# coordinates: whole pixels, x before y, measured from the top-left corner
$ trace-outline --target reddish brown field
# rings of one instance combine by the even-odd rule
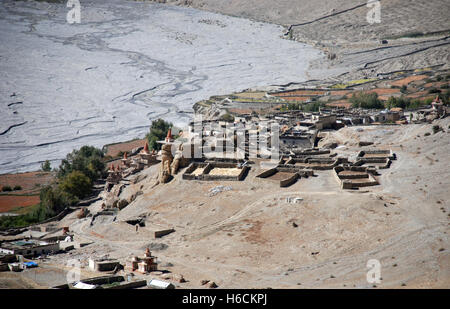
[[[331,95],[335,95],[337,96],[339,95],[346,96],[352,93],[350,92],[352,91],[346,90],[338,90],[334,91],[334,90],[329,92],[331,92]]]
[[[377,93],[379,95],[400,94],[400,93],[399,89],[391,88],[376,88],[378,89],[374,89],[367,91],[364,92],[367,93]]]
[[[447,84],[449,83],[444,81],[442,82],[433,82],[427,83],[423,86],[426,88],[430,88],[432,87],[439,88],[443,85]]]
[[[115,157],[121,152],[128,152],[135,148],[139,147],[143,147],[145,144],[146,139],[137,139],[139,140],[135,140],[127,142],[110,145],[105,146],[107,150],[106,153],[107,156]]]
[[[419,91],[421,92],[417,92],[410,94],[406,95],[406,97],[411,98],[418,98],[423,96],[429,93],[426,91]]]
[[[311,99],[310,97],[304,96],[306,97],[297,96],[295,97],[283,97],[284,100],[291,102],[306,102],[306,101]]]
[[[296,96],[300,95],[309,96],[323,95],[327,92],[326,91],[320,90],[292,90],[294,91],[290,91],[278,93],[271,94],[278,97],[292,96]]]
[[[15,174],[6,174],[0,175],[0,187],[7,186],[13,187],[18,185],[22,187],[22,190],[19,190],[7,192],[3,192],[0,196],[0,212],[6,212],[17,207],[27,207],[35,205],[40,202],[39,193],[41,187],[50,183],[55,177],[53,173],[49,172],[43,172],[30,172]],[[23,195],[25,194],[35,194],[33,195]]]
[[[26,196],[12,195],[0,195],[0,212],[6,212],[11,210],[17,207],[27,207],[35,205],[39,203],[40,201],[39,195]]]
[[[422,80],[429,77],[426,75],[414,75],[401,79],[397,80],[391,83],[391,85],[400,87],[404,85],[407,85],[413,81]]]
[[[0,175],[0,189],[4,186],[9,186],[12,188],[17,185],[21,186],[23,190],[9,192],[7,193],[18,194],[26,194],[38,191],[40,187],[49,183],[53,180],[54,174],[50,172],[25,172],[27,173],[10,174],[6,174]]]

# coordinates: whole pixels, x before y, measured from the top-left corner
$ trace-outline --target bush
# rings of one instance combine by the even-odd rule
[[[49,172],[51,171],[51,165],[49,161],[50,160],[47,160],[41,164],[41,167],[42,171]]]
[[[434,87],[433,87],[429,89],[428,92],[430,94],[437,93],[441,93],[441,90],[438,89]]]
[[[92,183],[91,179],[81,172],[79,171],[72,171],[70,174],[66,175],[62,181],[59,185],[62,191],[81,199],[85,197],[91,193]]]
[[[430,136],[432,134],[429,132],[427,132],[423,135],[426,136]]]
[[[407,87],[406,85],[403,85],[400,90],[400,92],[405,93],[406,93]]]
[[[12,191],[12,188],[9,186],[3,186],[2,189],[3,192],[7,192]]]
[[[40,208],[42,208],[40,211],[40,220],[44,220],[53,216],[54,216],[64,210],[67,206],[71,206],[75,205],[78,201],[76,197],[64,191],[58,186],[47,186],[41,189],[40,196]]]
[[[434,134],[435,134],[442,130],[442,128],[438,125],[434,125],[432,128]]]
[[[79,171],[91,179],[92,182],[106,175],[105,166],[103,159],[104,155],[102,151],[92,146],[82,146],[79,150],[75,150],[68,154],[65,159],[63,159],[58,171],[58,178],[62,179],[73,171]]]
[[[234,116],[228,113],[225,114],[220,117],[221,122],[222,121],[231,122],[234,122]]]
[[[368,109],[380,109],[384,108],[384,106],[380,100],[378,98],[378,94],[376,93],[365,93],[361,92],[359,93],[354,93],[350,99],[349,100],[352,104],[352,106],[356,108],[358,107]]]
[[[418,99],[416,99],[412,100],[403,96],[399,97],[390,97],[385,103],[385,107],[388,109],[399,107],[405,109],[414,109],[418,108],[423,105],[426,105],[427,103],[426,101],[422,101]]]
[[[13,190],[15,191],[19,190],[22,190],[22,187],[19,185],[15,185],[17,186],[14,186]]]
[[[298,103],[289,103],[287,107],[288,110],[300,110],[300,104]]]
[[[318,112],[322,106],[323,107],[325,105],[324,103],[316,102],[312,103],[306,104],[305,105],[301,105],[301,110],[305,112]]]
[[[151,149],[158,150],[161,148],[161,144],[158,144],[157,141],[165,139],[167,135],[169,128],[173,127],[172,123],[164,121],[163,119],[153,120],[150,128],[150,132],[146,135],[147,140],[148,140],[150,150]]]

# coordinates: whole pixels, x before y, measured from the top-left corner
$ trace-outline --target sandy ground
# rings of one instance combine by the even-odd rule
[[[259,86],[306,80],[309,63],[313,60],[325,56],[320,50],[304,44],[282,39],[283,27],[276,25],[186,8],[151,3],[120,0],[91,0],[81,1],[81,24],[67,24],[66,17],[69,10],[64,3],[7,0],[0,3],[0,144],[0,173],[27,171],[39,168],[40,162],[50,159],[54,166],[72,150],[87,144],[99,147],[106,144],[134,139],[147,133],[152,119],[162,117],[178,126],[183,126],[190,120],[193,104],[212,95],[224,94]]]
[[[432,125],[380,126],[349,127],[330,132],[325,139],[338,141],[340,145],[335,151],[349,156],[352,161],[360,149],[356,144],[360,141],[374,140],[376,149],[391,149],[398,155],[390,169],[382,170],[377,178],[381,185],[354,191],[342,190],[332,171],[316,171],[314,177],[302,178],[289,188],[281,188],[273,181],[254,177],[260,170],[258,163],[253,167],[243,182],[207,182],[182,180],[180,173],[170,183],[152,188],[158,171],[158,165],[145,169],[140,176],[141,181],[126,188],[121,196],[125,198],[138,191],[142,191],[135,201],[119,212],[115,220],[112,216],[98,216],[91,227],[89,219],[77,220],[75,214],[69,215],[60,222],[61,226],[69,225],[78,240],[95,242],[70,253],[50,257],[50,263],[64,265],[68,258],[76,258],[86,265],[89,257],[113,257],[125,262],[131,255],[140,255],[149,246],[160,261],[159,268],[170,271],[169,275],[151,275],[146,277],[163,277],[169,280],[183,274],[188,283],[176,283],[179,288],[202,288],[200,281],[204,279],[215,281],[221,288],[352,288],[374,288],[373,284],[366,281],[368,259],[380,260],[382,281],[376,288],[450,288],[449,223],[449,178],[448,164],[450,147],[448,135],[450,122],[449,118],[435,122],[443,127],[445,132],[423,136],[431,130]],[[146,215],[146,225],[136,232],[134,226],[124,221]],[[173,227],[176,232],[155,240],[152,231]],[[218,185],[231,186],[231,190],[211,196],[208,191]],[[92,213],[99,210],[99,203],[90,206]],[[289,203],[287,197],[302,199],[296,203]]]

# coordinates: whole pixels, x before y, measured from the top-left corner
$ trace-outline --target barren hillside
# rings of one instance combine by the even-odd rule
[[[331,131],[326,139],[338,141],[340,145],[335,151],[341,154],[350,154],[359,151],[358,141],[372,140],[376,149],[391,149],[398,155],[391,168],[380,173],[379,186],[353,191],[342,190],[331,171],[317,171],[315,177],[303,178],[289,188],[280,188],[274,180],[255,178],[260,166],[256,164],[243,182],[208,182],[183,180],[180,173],[168,184],[154,186],[158,165],[143,171],[139,182],[126,188],[120,196],[125,199],[138,191],[142,191],[135,201],[119,212],[116,220],[111,216],[98,216],[91,227],[88,219],[77,220],[74,215],[66,217],[59,225],[69,225],[78,239],[91,240],[96,242],[71,254],[71,258],[79,258],[86,263],[86,258],[108,255],[124,261],[134,254],[141,254],[146,247],[150,247],[161,262],[159,267],[172,273],[160,276],[170,280],[182,274],[188,282],[176,284],[180,287],[201,288],[200,280],[211,280],[224,288],[317,288],[374,287],[366,281],[366,264],[369,259],[378,259],[381,264],[382,283],[375,286],[383,288],[418,287],[450,288],[450,265],[448,228],[449,220],[449,178],[448,165],[450,149],[449,138],[450,122],[447,118],[436,122],[443,130],[433,135],[431,124],[399,126],[348,127],[337,131]],[[174,227],[175,232],[156,240],[151,237],[153,229]],[[125,222],[144,216],[146,225],[135,232],[135,226]],[[51,256],[52,263],[64,263],[66,256]],[[232,188],[211,194],[211,189],[220,185]],[[302,199],[297,203],[287,203],[288,196]],[[96,203],[89,208],[94,212],[100,208]]]

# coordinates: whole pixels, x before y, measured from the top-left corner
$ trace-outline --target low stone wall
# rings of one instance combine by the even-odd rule
[[[358,153],[358,159],[361,158],[368,159],[372,159],[374,158],[367,157],[365,156],[373,154],[378,155],[383,155],[376,158],[388,158],[392,160],[395,160],[396,158],[396,154],[391,151],[393,150],[363,150]]]
[[[330,154],[330,149],[316,149],[312,148],[314,149],[308,149],[301,151],[291,151],[293,152],[295,156],[315,155]]]
[[[154,233],[154,237],[156,238],[160,238],[171,233],[175,232],[175,230],[173,229],[165,229],[167,230],[163,230],[155,231]]]
[[[294,175],[286,179],[282,180],[280,180],[280,187],[287,187],[291,185],[296,182],[299,177],[300,177],[298,173],[295,173]]]
[[[342,189],[355,189],[363,187],[378,185],[379,183],[372,174],[373,170],[369,168],[361,166],[338,166],[333,169],[335,177],[340,184]],[[343,171],[349,171],[362,172],[367,173],[364,175],[338,175]],[[352,181],[352,179],[368,179],[371,181],[357,182]]]
[[[372,163],[380,163],[385,165],[383,165],[377,166],[378,169],[386,169],[391,167],[389,166],[393,163],[392,162],[390,158],[358,158],[358,160],[352,165],[357,166],[361,166],[366,164],[369,165]]]
[[[286,172],[298,173],[300,177],[306,177],[313,176],[314,173],[312,169],[308,169],[301,167],[288,166],[284,165],[286,166],[278,166],[276,169],[277,171]]]
[[[218,180],[227,181],[240,181],[244,179],[250,169],[249,165],[241,168],[239,175],[210,175],[209,173],[212,169],[217,168],[239,168],[237,164],[233,163],[223,163],[219,162],[211,163],[204,163],[192,162],[183,174],[182,178],[186,180],[193,180],[214,181]],[[204,168],[201,175],[195,175],[191,174],[198,168]]]
[[[271,168],[273,169],[269,169],[264,171],[257,175],[256,176],[256,177],[261,178],[266,178],[271,176],[275,174],[276,172],[277,174],[277,168]]]
[[[279,165],[282,166],[294,166],[296,162],[297,163],[302,163],[311,165],[302,168],[306,168],[314,170],[330,170],[335,167],[339,165],[339,164],[348,163],[348,159],[340,157],[335,159],[333,158],[322,158],[306,157],[304,158],[291,158],[283,165]],[[320,166],[318,165],[313,165],[315,164],[327,164],[325,165]]]
[[[280,187],[287,187],[291,185],[296,182],[298,178],[304,177],[308,177],[313,175],[313,171],[311,170],[305,169],[301,169],[289,166],[280,166],[278,167],[266,170],[257,175],[256,177],[263,178],[267,178],[271,176],[272,176],[278,172],[286,172],[291,173],[294,175],[288,177],[288,178],[280,180]]]

